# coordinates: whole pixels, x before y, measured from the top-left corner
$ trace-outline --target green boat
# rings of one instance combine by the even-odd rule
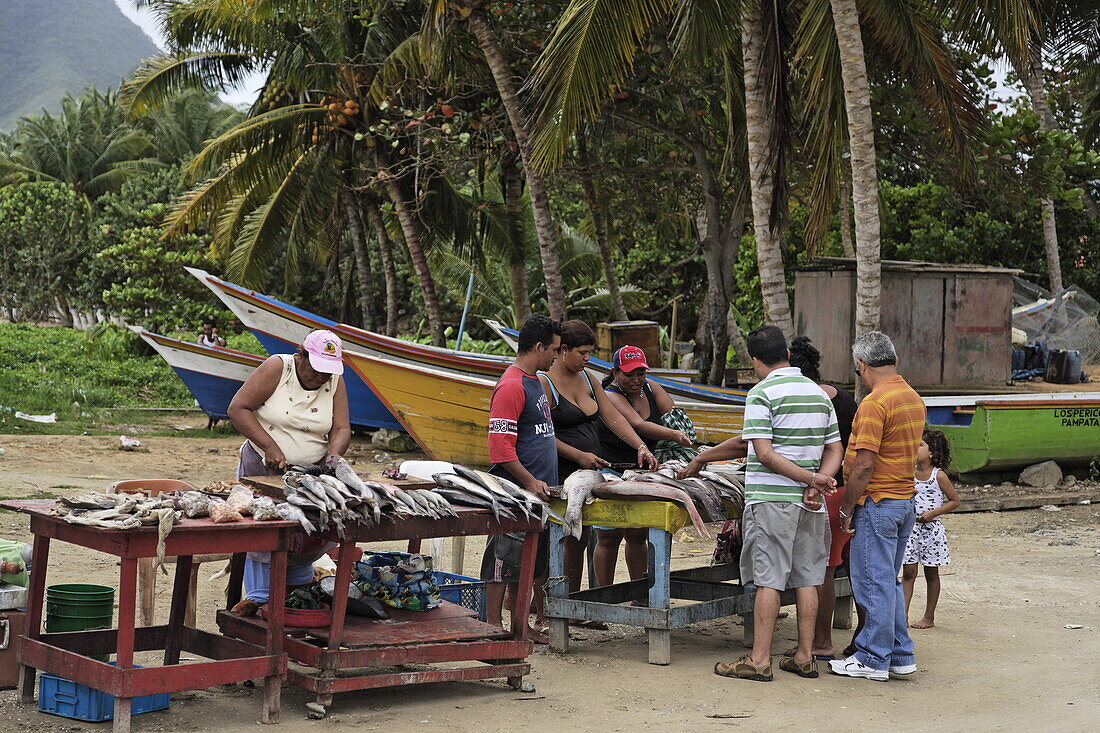
[[[1100,454],[1100,394],[1093,392],[925,397],[929,425],[944,432],[952,445],[952,469],[962,474],[1017,469],[1042,461],[1054,460],[1064,469],[1085,467]]]

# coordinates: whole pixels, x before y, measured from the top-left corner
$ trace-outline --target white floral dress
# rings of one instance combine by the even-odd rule
[[[946,530],[939,517],[928,523],[915,523],[906,546],[904,564],[918,563],[924,566],[936,567],[948,565],[950,561]],[[946,502],[946,497],[936,481],[940,468],[933,468],[930,477],[924,481],[915,480],[917,493],[914,499],[917,516],[940,507]]]

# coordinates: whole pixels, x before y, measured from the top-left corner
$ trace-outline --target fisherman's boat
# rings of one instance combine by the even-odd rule
[[[479,465],[488,465],[487,438],[490,399],[497,378],[463,373],[425,364],[400,362],[389,358],[344,349],[344,361],[381,399],[416,441],[433,459]],[[680,400],[676,404],[683,407],[694,423],[700,442],[717,443],[741,432],[744,406]]]
[[[1016,469],[1047,460],[1054,460],[1064,469],[1088,466],[1095,457],[1100,455],[1100,392],[1056,392],[1046,393],[925,397],[929,426],[943,431],[952,445],[952,469],[965,474],[980,472]]]
[[[221,279],[197,268],[185,268],[212,291],[260,341],[270,353],[288,353],[296,348],[311,330],[328,329],[340,336],[346,346],[365,354],[408,365],[418,364],[460,374],[499,377],[512,361],[511,357],[473,353],[409,342],[337,322]],[[731,405],[743,405],[747,391],[694,384],[659,376],[650,376],[651,381],[661,384],[678,403],[685,399]],[[611,363],[592,358],[589,364],[597,371],[607,375],[611,369]]]
[[[248,376],[264,361],[263,357],[231,349],[209,347],[154,333],[139,327],[129,327],[155,350],[172,368],[191,392],[202,411],[213,419],[226,419],[229,403]],[[345,370],[345,383],[348,389],[350,423],[357,427],[403,429],[401,425],[372,393],[352,372]],[[359,394],[353,397],[349,375],[359,386]]]

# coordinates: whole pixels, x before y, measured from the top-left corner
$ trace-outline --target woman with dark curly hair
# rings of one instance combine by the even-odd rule
[[[910,624],[911,628],[926,629],[934,626],[934,616],[940,590],[939,568],[950,563],[946,531],[939,517],[958,508],[960,500],[952,483],[946,474],[946,469],[950,463],[950,448],[945,434],[938,430],[926,429],[919,445],[915,470],[916,495],[914,499],[917,516],[905,550],[902,579],[907,618],[919,565],[923,566],[927,585],[926,608],[922,618]]]

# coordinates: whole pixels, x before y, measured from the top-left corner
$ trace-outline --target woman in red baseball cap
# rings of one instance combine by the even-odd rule
[[[646,379],[649,366],[643,350],[635,346],[625,345],[616,350],[613,356],[613,371],[603,381],[603,387],[611,403],[626,419],[630,426],[644,441],[650,451],[654,450],[658,441],[670,441],[684,447],[692,446],[692,440],[685,432],[664,426],[661,418],[677,407],[664,388]],[[611,529],[598,532],[594,560],[597,582],[601,585],[613,584],[619,544],[626,539],[625,558],[631,581],[645,576],[648,560],[647,529]],[[605,427],[600,426],[600,438],[603,457],[614,464],[632,462],[636,454],[634,449]]]

